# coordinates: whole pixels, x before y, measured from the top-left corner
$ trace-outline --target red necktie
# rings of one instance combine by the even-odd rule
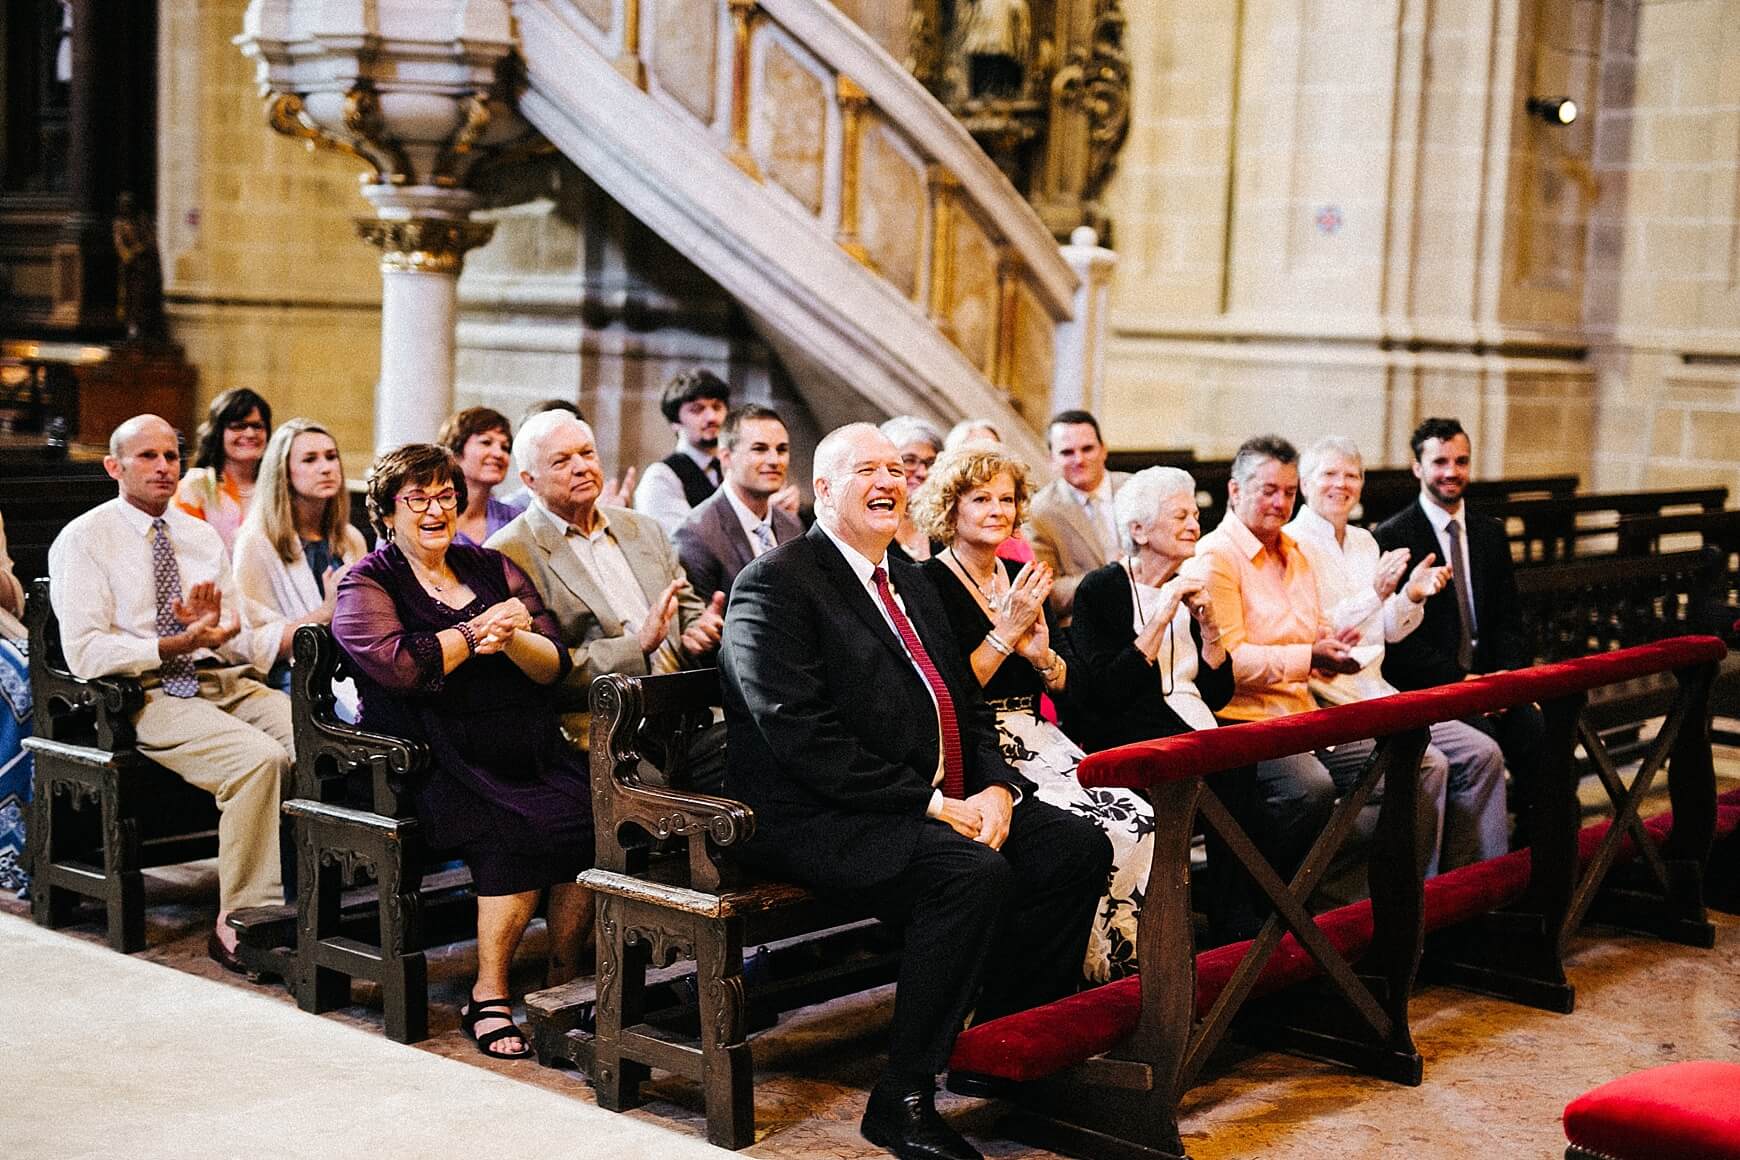
[[[923,646],[913,626],[894,598],[885,570],[879,566],[872,571],[872,579],[905,647],[932,690],[939,711],[944,774],[941,789],[947,798],[961,799],[965,798],[964,771],[960,739],[954,703],[945,683]]]

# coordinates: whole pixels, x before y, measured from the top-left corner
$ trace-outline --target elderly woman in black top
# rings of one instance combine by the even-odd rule
[[[1180,468],[1152,467],[1135,474],[1118,492],[1113,503],[1124,556],[1084,576],[1077,589],[1070,635],[1079,674],[1077,695],[1061,703],[1064,725],[1090,751],[1217,726],[1214,715],[1234,694],[1234,674],[1202,582],[1178,575],[1181,564],[1192,556],[1201,532],[1194,479]],[[1233,865],[1234,859],[1211,829],[1208,835],[1207,899],[1216,942],[1254,934],[1256,920],[1249,886]],[[1212,777],[1208,784],[1262,846],[1267,838],[1255,791],[1254,770],[1247,767]]]
[[[1094,820],[1113,842],[1114,866],[1090,936],[1084,970],[1089,978],[1100,982],[1135,969],[1136,918],[1152,857],[1153,814],[1146,800],[1131,790],[1083,788],[1075,773],[1083,752],[1041,712],[1042,694],[1067,704],[1074,688],[1068,642],[1060,639],[1043,610],[1054,578],[1048,566],[1033,561],[1023,565],[997,558],[997,548],[1019,528],[1028,496],[1027,467],[997,444],[978,443],[963,446],[938,458],[910,506],[918,530],[946,546],[922,566],[940,593],[954,635],[996,713],[1001,747],[1008,762],[1038,786],[1039,799]]]
[[[340,584],[331,630],[357,668],[363,727],[427,742],[432,768],[409,787],[416,811],[432,846],[460,850],[473,875],[478,897],[478,975],[460,1017],[484,1054],[511,1059],[531,1054],[523,1034],[512,1021],[508,975],[516,949],[545,887],[549,888],[550,984],[574,977],[591,918],[590,894],[575,883],[578,872],[591,864],[594,848],[587,766],[561,735],[550,690],[572,666],[555,624],[526,573],[499,552],[457,540],[458,513],[466,508],[466,482],[457,460],[439,444],[410,444],[379,456],[368,473],[368,509],[381,545],[354,565]]]

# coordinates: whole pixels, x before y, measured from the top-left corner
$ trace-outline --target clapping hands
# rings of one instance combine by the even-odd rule
[[[192,652],[201,649],[215,649],[233,638],[239,630],[239,618],[234,614],[224,615],[221,589],[215,581],[202,581],[191,586],[185,598],[176,600],[172,607],[173,616],[185,627],[180,635],[185,646],[174,652]]]
[[[528,630],[532,627],[532,619],[524,604],[517,598],[510,598],[492,606],[469,622],[476,639],[476,654],[488,655],[504,651],[517,631]]]
[[[724,592],[714,592],[706,610],[682,633],[681,640],[683,650],[692,657],[704,656],[717,648],[722,635],[725,598]]]

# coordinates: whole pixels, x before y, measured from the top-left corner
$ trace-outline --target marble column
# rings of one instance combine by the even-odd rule
[[[1098,235],[1091,227],[1083,226],[1073,231],[1070,243],[1061,247],[1062,254],[1078,278],[1071,320],[1058,323],[1055,333],[1055,367],[1051,405],[1052,413],[1067,409],[1094,410],[1101,402],[1104,379],[1110,284],[1118,259],[1113,251],[1098,244]]]
[[[452,408],[457,287],[465,253],[490,239],[494,224],[469,220],[469,211],[476,198],[462,190],[373,186],[364,193],[377,207],[378,217],[357,220],[358,234],[382,251],[382,316],[381,371],[375,394],[375,447],[377,452],[408,442],[431,440]]]

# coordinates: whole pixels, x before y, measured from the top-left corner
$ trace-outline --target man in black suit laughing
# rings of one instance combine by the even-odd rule
[[[934,1085],[969,1014],[982,1021],[1073,992],[1081,973],[1090,920],[1110,867],[1111,846],[1092,822],[1038,801],[1031,786],[1001,758],[993,719],[953,639],[939,597],[917,567],[886,556],[907,501],[902,463],[895,447],[870,424],[853,424],[827,435],[815,453],[816,527],[750,562],[734,583],[720,658],[728,735],[727,790],[755,808],[758,827],[744,855],[777,873],[907,928],[886,1069],[870,1095],[861,1130],[869,1141],[911,1160],[966,1160],[980,1155],[934,1110]]]
[[[1411,635],[1388,646],[1382,673],[1398,689],[1407,690],[1459,682],[1469,676],[1525,667],[1533,663],[1525,648],[1510,548],[1503,525],[1497,519],[1468,512],[1462,498],[1470,477],[1471,442],[1455,418],[1428,418],[1412,433],[1413,471],[1422,484],[1419,499],[1373,530],[1381,549],[1408,548],[1414,561],[1433,553],[1451,566],[1451,583],[1426,601],[1422,623]],[[1539,709],[1531,704],[1469,721],[1498,741],[1520,800],[1513,802],[1522,821],[1545,729]]]

